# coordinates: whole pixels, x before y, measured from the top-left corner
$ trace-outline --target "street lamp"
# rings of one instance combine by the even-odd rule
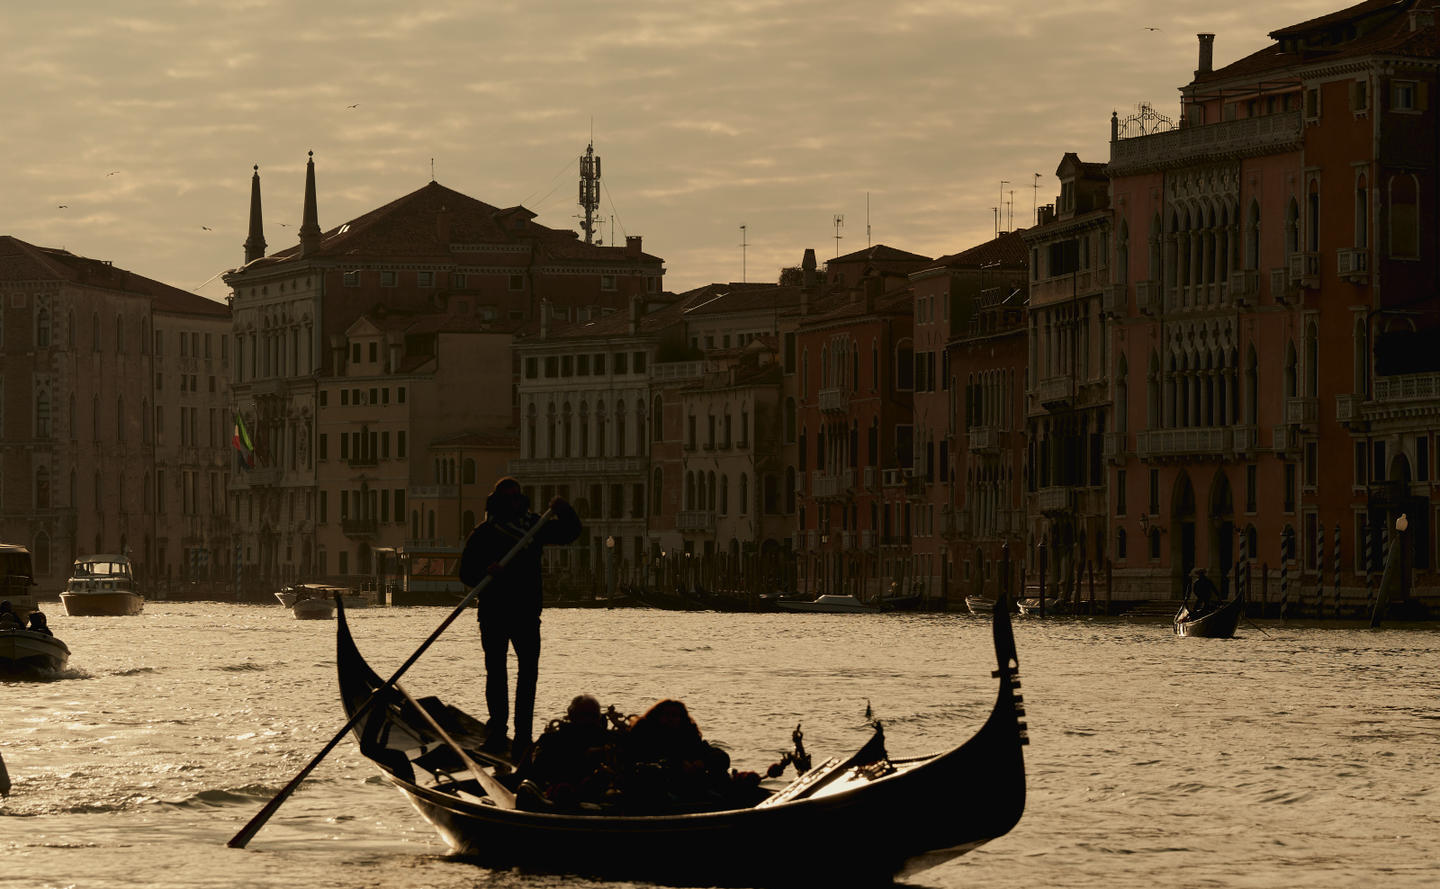
[[[607,587],[610,600],[614,600],[616,596],[616,583],[617,579],[614,552],[616,542],[613,534],[606,537],[605,544],[607,552]]]

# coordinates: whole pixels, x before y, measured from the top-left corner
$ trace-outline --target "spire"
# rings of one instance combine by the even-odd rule
[[[260,182],[257,163],[254,167],[252,182],[248,237],[244,244],[244,255],[246,264],[264,256],[267,245],[263,235],[263,229]]]
[[[321,232],[318,222],[318,218],[313,151],[310,150],[307,165],[302,223],[299,233],[300,237],[301,255],[305,255],[319,249]]]

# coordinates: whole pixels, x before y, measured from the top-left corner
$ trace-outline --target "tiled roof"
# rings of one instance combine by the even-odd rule
[[[152,298],[154,311],[228,318],[231,309],[224,304],[120,268],[106,262],[76,255],[62,249],[35,246],[12,236],[0,236],[0,281],[62,280],[81,285]]]
[[[833,264],[863,262],[879,263],[928,261],[930,257],[920,255],[901,250],[882,244],[877,244],[827,261],[827,264]]]
[[[1277,42],[1226,66],[1195,77],[1193,87],[1262,76],[1321,61],[1336,61],[1373,55],[1380,55],[1432,59],[1440,54],[1440,25],[1426,25],[1411,31],[1409,16],[1404,14],[1410,8],[1436,9],[1435,0],[1371,0],[1341,11],[1270,33]],[[1363,33],[1353,39],[1332,43],[1324,39],[1338,26],[1368,18]],[[1315,35],[1313,44],[1299,51],[1285,52],[1280,41],[1307,35]]]
[[[450,262],[465,255],[451,252],[450,244],[522,245],[537,242],[544,257],[601,262],[634,261],[625,255],[626,247],[585,244],[574,231],[552,229],[534,222],[534,213],[522,207],[501,209],[432,181],[421,188],[322,233],[320,248],[309,255],[334,258],[355,255],[382,261],[386,259],[432,260]],[[247,268],[255,268],[300,257],[300,248],[297,244],[251,263]],[[660,262],[660,258],[641,253],[642,260]],[[441,229],[448,225],[448,238],[442,238]]]
[[[1023,228],[1003,234],[989,241],[955,254],[940,257],[930,268],[976,268],[998,264],[1005,267],[1024,267],[1028,265],[1028,252],[1022,236]]]

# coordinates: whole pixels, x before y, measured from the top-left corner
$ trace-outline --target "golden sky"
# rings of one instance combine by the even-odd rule
[[[5,4],[1,12],[0,233],[90,256],[219,300],[227,291],[214,276],[242,262],[252,164],[260,164],[269,251],[296,243],[307,150],[316,152],[320,224],[326,230],[426,184],[433,168],[438,182],[497,206],[526,205],[554,229],[576,227],[577,161],[592,133],[603,167],[600,234],[608,241],[641,234],[646,251],[665,258],[670,291],[743,277],[750,280],[772,280],[811,246],[822,259],[877,243],[932,256],[957,252],[992,237],[1000,204],[1003,229],[1028,225],[1034,205],[1054,201],[1056,164],[1067,150],[1090,162],[1108,160],[1109,116],[1147,101],[1172,118],[1197,61],[1197,31],[1214,32],[1217,68],[1268,45],[1267,32],[1348,6],[1334,0],[1163,2],[1156,0],[901,0],[886,3],[855,0],[623,0],[619,2],[431,0],[421,3],[315,0],[128,0]],[[834,215],[845,215],[837,243]]]

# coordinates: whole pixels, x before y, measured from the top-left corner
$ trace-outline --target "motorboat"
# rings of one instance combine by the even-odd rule
[[[66,590],[59,596],[68,616],[122,616],[139,614],[143,611],[144,598],[137,590],[129,557],[121,554],[94,554],[76,559]]]
[[[317,598],[334,600],[338,596],[342,596],[346,607],[353,609],[368,607],[369,601],[365,596],[346,587],[315,583],[296,583],[288,586],[276,592],[275,597],[284,607],[291,608],[300,600]]]
[[[882,610],[881,606],[864,603],[855,596],[847,594],[822,594],[812,601],[796,600],[780,600],[775,603],[781,611],[833,613],[878,613]]]
[[[0,633],[0,675],[20,675],[59,671],[65,667],[71,654],[64,642],[50,634],[28,629],[2,629]]]
[[[0,600],[9,601],[14,611],[22,620],[38,606],[33,592],[34,582],[33,578],[32,557],[28,548],[22,545],[8,544],[0,544]]]

